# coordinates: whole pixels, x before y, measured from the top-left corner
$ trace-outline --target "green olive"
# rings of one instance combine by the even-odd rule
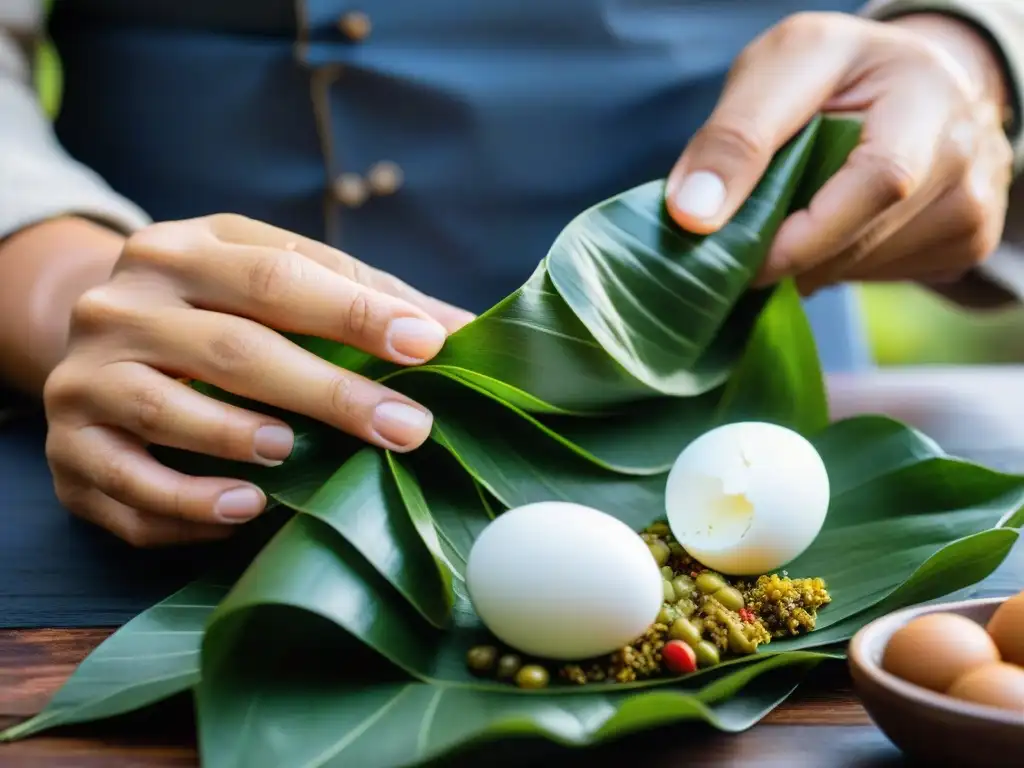
[[[689,618],[697,611],[697,607],[693,600],[689,598],[685,598],[678,601],[675,605],[675,607],[682,616]]]
[[[499,658],[497,664],[497,677],[501,679],[508,679],[512,678],[519,672],[522,665],[522,661],[519,656],[512,654],[506,654]]]
[[[720,660],[720,655],[717,647],[708,641],[701,641],[694,646],[695,654],[697,658],[698,665],[701,667],[709,667],[718,664]]]
[[[659,521],[652,524],[646,529],[646,532],[658,536],[667,536],[670,532],[669,526],[664,522]]]
[[[729,586],[727,586],[713,593],[713,597],[725,607],[733,611],[740,611],[745,605],[743,597],[739,590]]]
[[[681,640],[692,647],[701,641],[701,629],[686,618],[680,618],[671,625],[670,634],[673,639]]]
[[[744,634],[740,625],[730,622],[727,631],[730,650],[737,654],[750,654],[756,652],[756,645],[748,638]]]
[[[646,543],[658,566],[660,567],[666,565],[670,555],[670,551],[668,546],[662,539],[656,539]]]
[[[669,566],[661,566],[661,572],[663,579],[670,581],[674,578],[674,573]]]
[[[728,586],[725,580],[719,575],[710,571],[706,571],[696,576],[696,586],[703,594],[712,594]]]
[[[674,621],[678,618],[679,612],[674,606],[667,605],[663,605],[656,619],[656,623],[662,624],[667,627],[672,625]]]
[[[677,542],[673,541],[668,544],[671,555],[678,557],[682,557],[686,555],[685,549]]]
[[[479,674],[487,674],[491,672],[494,667],[498,654],[497,648],[490,646],[477,646],[470,649],[467,653],[467,665],[472,672]]]
[[[685,575],[679,575],[672,579],[673,588],[679,598],[688,597],[692,595],[695,590],[695,585],[693,579]]]
[[[537,665],[526,665],[519,670],[515,677],[516,684],[522,688],[537,689],[546,687],[549,682],[549,673],[544,667]]]
[[[677,599],[671,582],[663,579],[663,598],[665,602],[675,602]]]

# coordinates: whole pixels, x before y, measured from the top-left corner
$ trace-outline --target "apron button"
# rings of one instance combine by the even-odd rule
[[[369,196],[369,192],[366,182],[358,174],[346,173],[338,177],[333,186],[334,195],[339,202],[347,207],[354,208],[361,206]]]
[[[338,27],[341,32],[350,39],[354,41],[361,41],[368,37],[372,29],[372,25],[368,15],[359,11],[353,11],[343,15],[338,21]]]
[[[401,169],[396,163],[389,161],[381,161],[372,166],[368,172],[367,177],[370,188],[374,194],[384,196],[393,194],[399,190],[403,182],[403,173]]]

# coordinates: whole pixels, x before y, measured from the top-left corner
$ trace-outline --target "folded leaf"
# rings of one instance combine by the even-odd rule
[[[364,447],[347,460],[334,474],[311,493],[300,492],[296,489],[278,493],[276,498],[291,508],[320,518],[347,539],[369,563],[385,576],[401,594],[428,621],[439,628],[447,623],[451,607],[451,570],[442,553],[431,524],[422,514],[412,517],[396,482],[392,467],[383,452]],[[429,541],[435,547],[424,546]]]
[[[204,764],[240,768],[274,768],[285,765],[379,768],[418,764],[443,757],[452,751],[482,739],[540,737],[566,746],[583,746],[660,724],[699,721],[733,733],[749,727],[783,701],[825,654],[805,654],[748,666],[740,674],[692,688],[636,696],[632,693],[568,694],[552,702],[538,702],[536,698],[410,682],[355,683],[329,661],[316,666],[291,664],[288,676],[269,673],[266,665],[238,671],[230,686],[202,687],[198,696],[201,727],[201,753]]]
[[[303,615],[314,616],[317,627],[329,622],[342,630],[333,647],[346,649],[345,634],[351,634],[421,682],[313,688],[318,706],[322,694],[324,723],[332,712],[354,712],[361,725],[316,745],[348,759],[369,760],[365,751],[380,727],[417,734],[416,740],[391,740],[385,752],[403,764],[424,758],[444,730],[435,719],[442,704],[448,718],[492,736],[506,735],[503,717],[510,711],[521,711],[522,729],[569,743],[591,743],[599,728],[582,729],[574,701],[593,699],[590,711],[603,713],[608,735],[621,733],[614,727],[619,702],[653,700],[631,711],[635,727],[651,727],[679,710],[715,722],[687,699],[674,710],[660,692],[667,682],[591,685],[586,692],[555,688],[543,694],[526,693],[473,677],[463,666],[464,652],[480,638],[480,626],[457,582],[456,627],[436,635],[417,623],[395,591],[361,563],[344,541],[297,518],[256,560],[249,574],[218,612],[230,626],[261,606],[287,607],[291,612],[288,624],[302,626]],[[725,687],[760,673],[754,669],[772,658],[779,664],[801,664],[818,657],[798,652],[845,640],[878,612],[872,609],[883,601],[886,610],[948,592],[985,577],[1003,560],[1018,535],[1012,528],[995,528],[1020,506],[1024,480],[949,458],[915,431],[888,419],[864,416],[830,426],[817,439],[827,464],[844,461],[837,436],[847,435],[865,456],[884,456],[894,471],[865,471],[866,483],[837,484],[832,506],[836,514],[809,552],[789,568],[794,575],[822,574],[829,580],[834,602],[819,613],[819,630],[791,641],[775,641],[753,657],[692,676],[692,681],[714,673]],[[208,636],[211,664],[199,692],[214,722],[245,709],[252,696],[249,685],[269,685],[268,693],[257,697],[273,718],[307,687],[303,682],[261,682],[249,675],[236,702],[234,686],[220,683],[223,678],[240,679],[229,667],[239,656],[239,635],[223,634],[215,623]],[[251,758],[266,748],[254,727],[252,741],[227,739],[228,725],[217,725],[204,748],[217,762]],[[933,472],[963,476],[965,485],[973,489],[974,505],[951,509],[945,497],[930,495],[926,488],[937,480]],[[896,485],[908,496],[932,500],[933,508],[910,507],[902,514],[878,511]],[[574,738],[548,724],[552,722],[574,723]],[[483,706],[489,695],[503,704]],[[651,688],[651,693],[637,695],[635,688]],[[327,633],[325,627],[303,633]]]
[[[702,370],[697,365],[761,266],[770,243],[787,212],[821,124],[816,123],[781,150],[749,199],[723,228],[709,237],[687,233],[673,223],[663,203],[664,183],[652,182],[605,202],[581,214],[562,231],[547,257],[547,268],[556,290],[594,337],[603,351],[638,379],[660,394],[687,396],[697,395],[722,382],[729,367]]]
[[[428,448],[412,456],[389,455],[390,468],[409,514],[416,522],[430,551],[442,559],[454,577],[464,581],[466,565],[473,542],[486,525],[494,519],[494,515],[476,482],[461,473],[447,471]],[[417,480],[415,469],[432,479],[429,488],[438,490],[427,495]]]
[[[855,123],[817,119],[781,150],[745,204],[725,227],[710,236],[698,236],[683,231],[670,219],[663,203],[663,181],[653,181],[593,206],[568,224],[525,286],[452,336],[430,365],[457,374],[523,410],[553,413],[592,412],[650,397],[699,395],[722,384],[739,356],[766,296],[747,292],[796,193],[809,190],[804,171],[811,156],[818,163],[840,164],[859,139]]]
[[[698,238],[677,228],[663,209],[661,181],[643,185],[594,206],[571,222],[522,288],[452,336],[430,364],[405,369],[322,339],[295,339],[315,354],[401,391],[427,405],[435,415],[430,444],[410,454],[390,454],[360,445],[323,425],[276,411],[297,430],[296,451],[282,466],[267,469],[170,453],[171,459],[200,473],[249,477],[282,506],[284,525],[259,552],[192,640],[201,640],[201,674],[197,679],[193,644],[167,686],[146,677],[146,641],[127,625],[83,663],[82,670],[104,667],[114,646],[128,661],[100,687],[91,689],[88,674],[72,678],[46,713],[14,736],[55,724],[117,714],[191,685],[196,689],[202,754],[210,765],[407,765],[432,759],[483,739],[528,735],[578,747],[668,722],[696,719],[728,731],[749,727],[790,693],[810,666],[842,654],[841,644],[868,620],[902,605],[955,593],[988,576],[1008,556],[1023,518],[1024,479],[949,457],[929,438],[889,418],[859,417],[828,425],[826,396],[813,338],[792,283],[761,291],[750,286],[784,217],[808,202],[856,144],[860,128],[853,122],[815,119],[777,155],[753,194],[729,224],[713,235]],[[815,632],[761,646],[758,653],[680,678],[528,691],[470,675],[465,651],[488,636],[472,609],[464,580],[465,563],[477,534],[504,507],[561,498],[598,507],[638,529],[663,515],[666,473],[683,446],[710,426],[742,419],[773,421],[801,431],[814,441],[829,471],[832,495],[829,517],[818,540],[787,568],[793,576],[821,576],[828,582],[833,601],[820,611]],[[258,410],[273,411],[198,383],[205,394]]]
[[[829,411],[823,375],[812,330],[805,314],[799,310],[799,296],[793,281],[787,280],[780,285],[753,328],[747,347],[715,405],[711,421],[714,425],[740,421],[769,421],[809,435],[823,429],[828,423]]]
[[[827,469],[838,478],[825,528],[809,549],[787,568],[794,576],[823,576],[828,582],[833,602],[819,613],[818,629],[796,641],[805,649],[847,639],[860,623],[843,624],[901,590],[924,599],[961,588],[987,575],[1003,560],[1018,532],[1005,527],[1007,513],[1017,510],[1024,500],[1024,479],[947,457],[908,427],[881,417],[858,417],[829,426],[815,439]],[[301,517],[292,520],[260,554],[218,610],[207,638],[214,653],[220,646],[220,622],[231,625],[247,612],[268,604],[308,612],[334,623],[409,674],[429,682],[508,690],[506,685],[473,678],[463,663],[465,651],[484,636],[461,583],[454,580],[454,626],[437,634],[411,614],[398,586],[356,553],[359,545],[346,536],[347,525],[332,522],[330,532]],[[603,509],[638,528],[658,517],[663,506],[662,490],[647,488],[653,502],[639,511],[629,503],[618,504],[606,484]],[[860,449],[859,456],[885,456],[895,470],[865,469],[863,482],[844,484],[841,470],[854,444]],[[932,493],[957,477],[970,494],[953,497]],[[586,494],[595,486],[571,474],[557,483],[559,488],[580,488]],[[484,519],[478,501],[466,493],[462,503],[478,507],[457,516],[463,519]],[[525,474],[507,486],[544,488]],[[781,641],[761,648],[763,654],[782,652],[790,646]],[[893,508],[890,498],[897,493],[917,502]],[[444,490],[437,485],[433,494],[409,494],[410,498],[440,497]],[[841,623],[846,633],[838,637],[823,631]],[[938,568],[944,558],[959,564],[960,568]],[[573,453],[554,443],[564,457],[579,460]],[[377,468],[366,463],[364,471],[376,477]],[[444,484],[446,474],[438,473],[432,480]],[[553,469],[549,460],[544,470],[547,477]],[[627,487],[640,487],[636,477]],[[402,482],[415,483],[410,473]]]

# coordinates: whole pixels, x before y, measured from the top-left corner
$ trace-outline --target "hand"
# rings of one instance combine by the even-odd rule
[[[999,246],[1011,177],[1012,152],[1001,125],[1007,90],[995,54],[977,32],[954,19],[930,14],[881,23],[844,14],[793,15],[755,40],[738,57],[718,105],[677,162],[666,187],[668,208],[680,226],[704,234],[720,228],[748,197],[776,151],[819,111],[855,111],[864,113],[861,142],[838,173],[815,195],[807,210],[796,211],[782,224],[757,282],[763,285],[792,275],[805,295],[835,282],[911,280],[938,284],[957,280]]]
[[[156,444],[272,467],[286,459],[293,447],[293,433],[281,421],[206,397],[175,378],[195,378],[244,397],[309,416],[376,445],[402,452],[418,447],[431,431],[431,413],[406,397],[308,353],[270,328],[339,341],[398,364],[414,365],[434,357],[449,333],[472,318],[468,313],[421,294],[390,275],[379,272],[334,249],[265,224],[229,214],[151,226],[127,240],[110,280],[84,293],[73,308],[67,354],[47,379],[43,397],[49,425],[46,449],[58,497],[68,508],[136,545],[147,546],[222,537],[263,510],[267,499],[257,487],[229,478],[191,478],[160,464],[144,448]]]

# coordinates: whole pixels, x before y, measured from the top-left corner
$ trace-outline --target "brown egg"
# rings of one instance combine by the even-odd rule
[[[987,631],[993,639],[1001,654],[1003,660],[1024,667],[1024,591],[1002,603],[990,619],[987,626]]]
[[[945,692],[958,678],[971,669],[1000,660],[999,652],[991,637],[981,625],[963,616],[946,613],[933,613],[915,618],[895,632],[890,639],[883,654],[882,665],[886,671],[906,681],[937,692]]]
[[[1003,662],[998,662],[974,668],[957,679],[948,691],[949,696],[962,700],[1017,712],[1024,714],[1024,669],[1015,665]]]

